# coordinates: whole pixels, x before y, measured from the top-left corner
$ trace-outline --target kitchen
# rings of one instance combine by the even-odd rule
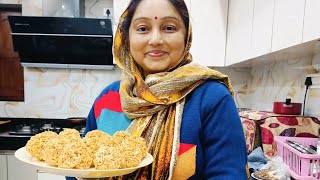
[[[318,83],[320,66],[320,45],[317,40],[320,35],[320,26],[316,23],[319,16],[318,8],[320,4],[317,0],[275,0],[266,2],[257,0],[238,1],[234,0],[227,0],[213,1],[207,0],[196,3],[191,0],[186,2],[191,10],[194,37],[192,53],[195,62],[212,67],[230,76],[235,92],[235,98],[238,108],[246,108],[257,110],[272,111],[274,101],[283,101],[289,96],[293,102],[304,102],[305,84],[306,76],[312,74],[314,83]],[[15,118],[52,118],[63,119],[69,117],[83,117],[87,116],[89,109],[98,93],[107,85],[120,78],[120,71],[117,67],[113,70],[58,69],[44,68],[24,68],[24,102],[0,101],[0,116]],[[104,0],[92,1],[86,0],[85,5],[85,17],[92,18],[104,18],[103,11],[105,7],[113,7],[113,18],[113,29],[115,29],[117,20],[127,0],[118,1]],[[17,1],[3,0],[0,4],[22,4],[22,15],[29,16],[43,16],[49,11],[46,2],[41,0],[33,1],[29,0]],[[305,105],[305,115],[312,116],[320,118],[319,110],[319,88],[316,84],[310,86]],[[210,13],[211,21],[201,17]],[[213,42],[211,46],[202,47],[208,41]],[[198,54],[205,51],[211,54]],[[212,48],[217,52],[212,55]],[[8,154],[7,159],[13,158]],[[203,10],[204,3],[207,8]]]

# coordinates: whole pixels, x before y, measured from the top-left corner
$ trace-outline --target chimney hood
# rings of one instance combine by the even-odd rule
[[[11,28],[14,48],[19,54],[22,66],[29,67],[65,68],[96,69],[114,69],[112,50],[113,36],[110,19],[75,18],[67,17],[47,17],[25,16],[8,16],[9,23]]]

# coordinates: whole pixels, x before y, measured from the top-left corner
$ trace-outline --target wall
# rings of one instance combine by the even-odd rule
[[[292,102],[296,102],[303,103],[306,88],[304,84],[307,75],[311,74],[319,76],[312,79],[315,83],[319,84],[320,73],[314,68],[319,65],[316,58],[320,56],[311,56],[299,57],[287,59],[285,55],[276,59],[272,59],[266,63],[255,65],[251,68],[250,74],[245,87],[243,87],[243,91],[238,91],[235,97],[239,101],[238,105],[241,107],[250,108],[256,110],[272,111],[274,101],[284,101],[287,97],[292,99]],[[320,112],[317,107],[320,107],[320,89],[310,85],[306,98],[305,116],[306,115],[314,116],[320,118]]]
[[[112,71],[100,70],[51,69],[33,68],[24,68],[25,84],[25,102],[0,102],[0,117],[30,117],[53,118],[64,118],[74,116],[86,116],[95,98],[103,88],[113,81],[120,79],[121,70],[117,69]],[[243,108],[249,108],[257,110],[272,110],[273,101],[284,101],[287,96],[290,96],[294,102],[302,102],[303,100],[305,89],[304,85],[305,75],[317,73],[311,65],[319,64],[313,56],[290,58],[284,56],[279,58],[255,65],[250,68],[213,68],[229,75],[235,92],[235,98],[237,106]],[[86,0],[85,5],[86,17],[101,18],[103,7],[109,7],[113,4],[111,0]],[[306,114],[320,117],[320,112],[317,112],[317,107],[319,107],[320,89],[310,89],[307,97],[306,110]],[[43,15],[42,0],[25,0],[22,2],[25,9],[23,14],[36,15]]]

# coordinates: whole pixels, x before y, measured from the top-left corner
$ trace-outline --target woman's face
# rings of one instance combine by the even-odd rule
[[[184,52],[185,44],[186,30],[182,19],[180,15],[173,5],[167,0],[143,0],[138,6],[134,14],[129,30],[130,51],[135,61],[142,67],[144,75],[167,71],[179,62]]]

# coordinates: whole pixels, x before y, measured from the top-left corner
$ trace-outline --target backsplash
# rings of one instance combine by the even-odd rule
[[[102,89],[112,82],[120,79],[121,71],[117,68],[111,71],[101,70],[52,69],[38,68],[24,68],[25,88],[25,102],[12,102],[0,101],[0,117],[28,117],[51,118],[65,118],[75,116],[79,116],[86,117],[94,100],[98,95]],[[320,59],[316,59],[312,56],[292,58],[287,58],[284,56],[279,59],[255,65],[250,68],[213,68],[230,76],[235,93],[235,101],[237,106],[241,108],[248,108],[256,110],[272,111],[274,101],[284,101],[286,97],[290,97],[293,102],[303,102],[305,87],[304,83],[306,74],[314,74],[318,73],[312,65],[318,63]],[[310,88],[307,97],[305,114],[320,118],[320,112],[317,107],[320,107],[320,89],[316,89]],[[86,13],[86,17],[101,18],[103,7],[109,7],[112,1],[102,0],[93,1],[91,0],[85,0]],[[42,0],[24,0],[22,3],[24,7],[23,15],[42,15]],[[25,5],[26,4],[33,4],[33,6]]]
[[[251,70],[250,77],[247,82],[245,92],[240,92],[236,95],[236,99],[245,100],[239,105],[242,106],[257,110],[261,110],[272,111],[274,101],[285,101],[286,98],[291,98],[293,102],[303,103],[306,88],[304,84],[307,74],[317,74],[316,70],[312,66],[312,60],[313,56],[308,56],[306,57],[298,57],[295,59],[285,59],[274,61],[272,63],[253,66]],[[306,104],[305,115],[320,117],[320,111],[315,107],[319,107],[319,103],[320,97],[320,89],[314,89],[311,85],[306,97]]]
[[[82,117],[86,117],[95,98],[96,98],[103,88],[114,81],[120,79],[120,72],[117,68],[111,71],[105,70],[87,70],[65,69],[53,69],[31,68],[24,68],[25,86],[25,102],[0,102],[0,117],[26,117],[53,118]]]

